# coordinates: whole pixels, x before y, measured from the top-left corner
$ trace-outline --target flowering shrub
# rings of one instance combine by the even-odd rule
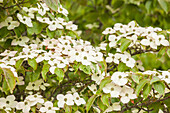
[[[19,1],[15,3],[1,0],[1,7],[6,18],[0,22],[0,52],[0,112],[9,113],[30,113],[28,112],[57,113],[64,112],[68,113],[101,112],[131,112],[135,113],[140,112],[157,112],[161,113],[170,111],[170,73],[169,69],[170,65],[169,56],[170,56],[169,41],[170,32],[157,27],[158,28],[148,27],[141,27],[134,21],[129,22],[128,25],[117,23],[112,27],[108,27],[102,32],[104,41],[97,47],[92,46],[90,42],[80,39],[78,28],[67,16],[69,12],[59,3],[61,2],[53,0],[35,1]],[[91,28],[91,25],[86,26]]]

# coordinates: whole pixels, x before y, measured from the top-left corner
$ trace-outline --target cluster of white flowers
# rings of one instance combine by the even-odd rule
[[[58,94],[56,98],[57,98],[58,102],[58,107],[63,108],[64,108],[65,103],[66,104],[70,106],[74,105],[74,103],[78,106],[80,106],[82,104],[86,104],[86,102],[82,97],[81,99],[79,95],[76,91],[75,93],[71,94],[70,93],[65,95],[61,94]]]
[[[162,31],[162,29],[157,27],[158,28],[148,27],[140,27],[136,22],[132,21],[131,22],[127,24],[129,25],[124,25],[120,23],[116,23],[113,28],[110,27],[105,29],[102,33],[105,35],[109,34],[108,41],[109,39],[109,47],[113,47],[115,48],[119,46],[117,45],[121,45],[117,43],[120,39],[125,38],[131,40],[131,44],[128,46],[131,47],[135,46],[137,48],[144,48],[141,46],[143,45],[145,46],[149,46],[153,49],[157,49],[157,47],[161,45],[165,46],[169,46],[169,44],[168,40],[166,40],[165,36],[161,34],[158,33]],[[143,44],[141,45],[139,44]]]
[[[126,52],[123,53],[125,54],[120,53],[112,54],[113,53],[108,53],[108,57],[106,57],[106,61],[107,63],[111,63],[114,62],[115,64],[119,64],[120,62],[120,61],[126,64],[127,67],[133,68],[135,65],[136,61],[132,58],[130,54]]]
[[[100,26],[96,23],[92,23],[94,24],[88,24],[84,27],[87,27],[89,29],[98,28]]]
[[[56,110],[60,110],[59,109],[58,107],[53,107],[53,103],[49,101],[47,101],[45,102],[42,95],[36,94],[32,95],[28,95],[24,100],[25,101],[22,101],[18,102],[14,100],[16,99],[14,95],[10,95],[5,98],[4,97],[0,98],[0,109],[2,109],[6,111],[8,113],[9,113],[13,110],[15,109],[20,110],[22,110],[23,113],[29,113],[31,109],[31,107],[35,106],[35,105],[39,106],[36,108],[38,109],[42,112],[49,113],[55,113]]]

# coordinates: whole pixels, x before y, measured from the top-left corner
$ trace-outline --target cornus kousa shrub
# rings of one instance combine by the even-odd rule
[[[105,113],[109,112],[116,113],[142,113],[146,112],[157,113],[170,113],[170,70],[169,72],[170,62],[169,58],[170,56],[169,40],[170,32],[157,27],[158,28],[148,27],[141,27],[134,21],[129,22],[127,26],[117,22],[113,27],[106,28],[102,33],[102,40],[105,40],[97,47],[92,46],[90,42],[80,39],[80,31],[77,31],[78,27],[67,17],[68,11],[62,6],[58,0],[46,0],[42,1],[32,0],[18,0],[14,1],[10,0],[5,1],[1,0],[0,3],[0,10],[2,10],[0,24],[0,108],[0,112],[5,113],[82,113],[86,112],[93,113]]]

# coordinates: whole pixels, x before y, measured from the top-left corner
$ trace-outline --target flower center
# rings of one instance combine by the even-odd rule
[[[122,77],[121,75],[118,76],[120,80]]]
[[[51,110],[53,108],[49,107],[48,106],[48,110]]]
[[[67,98],[64,98],[65,103],[67,100]]]
[[[114,91],[114,88],[111,88],[111,91]]]
[[[84,60],[87,60],[87,58],[88,57],[84,56]]]
[[[6,100],[6,104],[9,104],[11,102],[7,101]]]
[[[79,97],[76,97],[76,100],[79,100]]]

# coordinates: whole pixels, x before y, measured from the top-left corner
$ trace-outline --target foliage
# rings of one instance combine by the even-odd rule
[[[107,0],[109,1],[99,0],[64,1],[54,0],[5,0],[0,0],[0,40],[0,112],[5,113],[27,113],[31,112],[35,113],[39,112],[52,113],[75,113],[116,112],[120,113],[133,112],[146,112],[161,113],[170,111],[170,59],[169,61],[170,53],[169,42],[170,32],[157,27],[141,27],[150,25],[155,26],[159,26],[163,28],[168,29],[169,6],[168,1],[160,0],[147,1],[143,0],[132,1],[126,0]],[[82,37],[87,36],[87,40],[82,40],[80,36],[81,32],[77,31],[78,26],[68,19],[74,20],[78,24],[83,32]],[[88,38],[92,36],[97,39],[93,47],[93,41]],[[155,19],[147,15],[159,16],[160,18]],[[71,7],[69,16],[68,11],[62,5],[69,9]],[[98,40],[100,36],[102,37],[100,41]],[[93,25],[85,25],[90,23]]]

